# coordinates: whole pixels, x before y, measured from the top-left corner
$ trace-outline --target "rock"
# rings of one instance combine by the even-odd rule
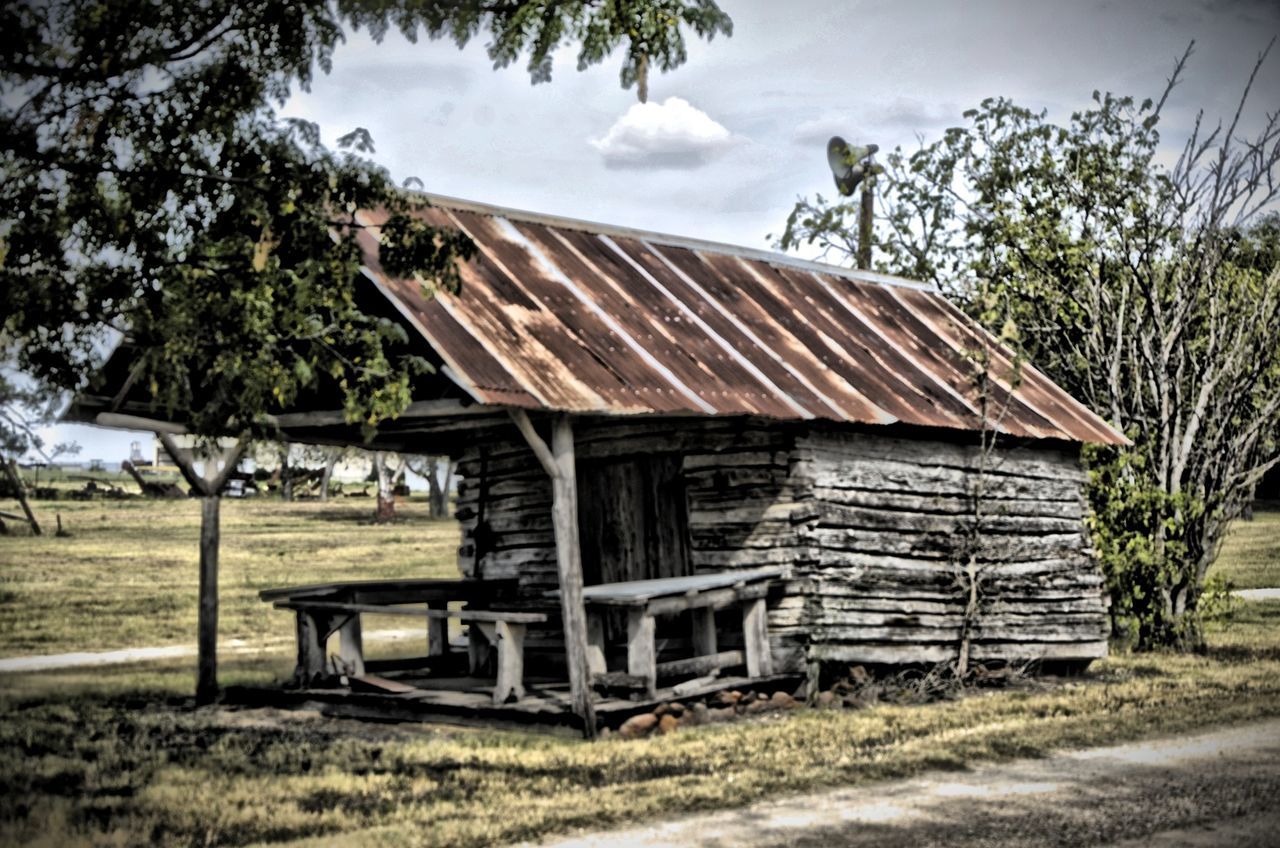
[[[690,725],[707,723],[709,720],[709,711],[707,706],[700,702],[693,704],[690,712],[684,718],[682,722]]]
[[[871,679],[871,675],[867,671],[863,665],[854,665],[849,668],[848,676],[850,680],[859,685],[865,684]]]
[[[653,714],[660,717],[666,714],[670,710],[671,704],[666,702],[662,702],[653,710]]]
[[[660,717],[656,730],[657,733],[663,735],[673,732],[679,727],[680,723],[676,716],[668,712]]]
[[[638,738],[648,734],[659,724],[659,717],[652,713],[641,713],[630,718],[619,727],[618,734],[623,738]]]
[[[707,711],[707,721],[711,723],[729,721],[733,720],[738,713],[733,706],[716,709],[712,709]]]
[[[723,691],[716,694],[714,701],[720,705],[732,705],[738,703],[743,697],[743,693],[735,689],[731,691]]]
[[[792,695],[784,691],[780,690],[773,693],[769,701],[777,708],[784,709],[792,709],[797,707],[801,704]]]
[[[680,702],[671,702],[667,707],[667,712],[671,715],[677,718],[681,717],[687,710],[684,704]]]
[[[815,706],[819,709],[830,709],[838,706],[836,695],[830,690],[819,692],[815,700]]]

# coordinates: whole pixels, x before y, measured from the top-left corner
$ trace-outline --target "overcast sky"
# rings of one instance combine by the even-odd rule
[[[1162,126],[1164,142],[1175,147],[1202,107],[1209,122],[1230,118],[1256,57],[1280,31],[1280,3],[1275,0],[1059,0],[835,2],[816,0],[721,0],[734,22],[734,36],[708,43],[690,40],[688,63],[670,74],[652,76],[647,106],[618,85],[618,58],[579,74],[572,47],[558,53],[552,83],[532,86],[522,65],[494,71],[481,38],[461,52],[450,41],[410,43],[396,34],[379,44],[356,32],[336,51],[333,72],[287,103],[283,113],[318,122],[327,143],[359,126],[373,134],[377,159],[399,180],[416,176],[432,192],[528,210],[765,248],[799,195],[832,192],[824,145],[831,134],[888,148],[934,139],[986,96],[1006,96],[1065,122],[1073,110],[1087,107],[1094,89],[1157,98],[1177,58],[1193,38],[1197,44],[1182,85],[1175,91]],[[60,427],[54,439],[75,438],[83,447],[80,457],[119,461],[137,435],[85,427]],[[1280,108],[1280,51],[1278,45],[1254,85],[1251,115]]]

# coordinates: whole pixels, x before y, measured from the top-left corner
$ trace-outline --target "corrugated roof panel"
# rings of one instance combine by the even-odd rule
[[[785,419],[817,418],[875,424],[901,423],[975,430],[982,425],[969,352],[997,343],[935,291],[914,282],[832,267],[759,251],[536,215],[445,198],[430,198],[435,206],[423,214],[434,226],[459,228],[475,241],[479,254],[461,268],[462,292],[425,298],[416,282],[388,279],[377,264],[375,240],[367,230],[358,234],[370,276],[439,353],[461,384],[481,402],[573,412],[756,415]],[[1008,353],[994,346],[990,407],[1002,411],[998,428],[1015,436],[1121,443],[1122,437],[1032,367],[1024,367],[1012,386]]]
[[[716,358],[721,362],[735,362],[748,372],[757,384],[800,417],[845,417],[846,413],[817,387],[804,380],[787,361],[748,327],[740,316],[710,295],[704,288],[674,267],[658,248],[625,237],[605,238],[642,270],[646,279],[670,300],[679,306],[722,351]],[[726,372],[718,369],[717,376]]]
[[[860,388],[841,377],[838,364],[842,355],[838,346],[832,346],[816,351],[810,349],[775,316],[768,309],[746,294],[737,281],[722,274],[704,261],[701,252],[663,245],[653,245],[652,250],[666,261],[674,272],[697,284],[720,308],[734,316],[751,336],[760,340],[798,375],[817,391],[830,398],[845,412],[841,415],[822,414],[818,417],[891,423],[897,418],[891,413],[871,402]]]

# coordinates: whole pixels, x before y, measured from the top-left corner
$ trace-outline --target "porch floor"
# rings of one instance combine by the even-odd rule
[[[229,687],[224,694],[224,703],[241,706],[315,710],[325,715],[381,721],[425,722],[487,727],[531,729],[579,734],[582,725],[572,712],[569,686],[563,679],[525,677],[525,697],[505,704],[493,704],[491,678],[473,677],[422,676],[404,673],[385,676],[413,688],[406,692],[390,692],[348,687],[292,689],[272,687]],[[597,695],[595,705],[598,727],[616,727],[632,715],[651,710],[662,702],[696,700],[721,691],[736,689],[774,690],[798,684],[802,677],[796,674],[777,674],[761,677],[726,675],[693,688],[682,688],[678,695],[674,687],[659,688],[653,697],[633,698]]]

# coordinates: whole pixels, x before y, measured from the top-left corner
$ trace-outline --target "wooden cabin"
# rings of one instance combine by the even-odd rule
[[[364,216],[365,296],[402,322],[436,368],[405,415],[383,426],[371,446],[416,453],[452,453],[458,460],[459,573],[466,579],[507,587],[490,610],[525,613],[519,634],[530,661],[573,681],[573,710],[585,718],[599,695],[592,686],[620,662],[635,672],[636,616],[619,607],[585,620],[593,586],[708,577],[723,595],[733,574],[758,575],[765,588],[716,603],[650,617],[648,669],[672,661],[688,675],[719,668],[664,659],[683,651],[738,662],[762,639],[747,673],[814,673],[822,662],[905,664],[951,661],[965,642],[973,662],[1039,660],[1081,664],[1106,654],[1107,617],[1103,581],[1085,533],[1080,450],[1084,443],[1121,444],[1123,437],[1027,363],[1023,365],[935,290],[919,283],[760,251],[525,213],[445,198],[432,198],[431,222],[465,231],[479,251],[462,269],[462,293],[425,296],[419,284],[385,275],[377,262],[377,217]],[[361,443],[338,411],[298,410],[277,416],[288,438],[315,443]],[[80,400],[80,417],[136,425],[147,405],[121,393]]]

